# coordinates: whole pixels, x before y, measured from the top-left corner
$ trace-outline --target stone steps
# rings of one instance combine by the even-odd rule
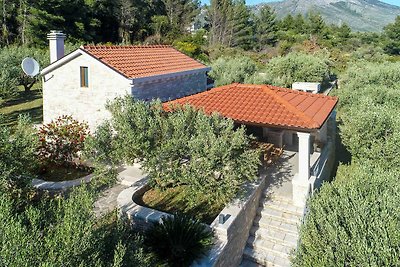
[[[300,217],[304,214],[304,210],[302,208],[298,207],[297,207],[292,204],[275,199],[268,199],[270,200],[263,201],[260,205],[261,208],[268,207],[272,209],[273,209],[286,212]]]
[[[247,247],[246,247],[243,255],[245,259],[249,260],[266,267],[274,266],[277,267],[289,267],[290,265],[290,261],[286,258],[284,258],[278,255],[274,255],[273,253],[265,253],[256,251],[251,248]]]
[[[260,228],[256,226],[253,226],[250,231],[250,236],[249,241],[252,236],[256,238],[259,237],[264,238],[262,239],[268,238],[273,241],[277,240],[278,241],[284,240],[282,241],[289,246],[295,246],[297,245],[298,235],[297,233],[289,232],[285,232],[280,229],[268,228]]]
[[[293,205],[289,199],[275,197],[271,197],[266,194],[266,200],[262,200],[259,207],[251,229],[244,253],[244,259],[251,261],[264,266],[275,266],[286,267],[290,266],[289,254],[297,247],[299,234],[298,233],[298,226],[303,215],[303,210]]]
[[[270,252],[276,255],[278,255],[282,257],[285,257],[290,254],[290,253],[296,246],[296,242],[294,242],[295,244],[294,245],[289,243],[282,240],[276,239],[268,236],[264,236],[260,237],[250,236],[247,242],[247,246],[251,248],[255,249],[258,251]]]
[[[295,224],[299,223],[301,219],[301,215],[291,213],[284,210],[279,210],[268,206],[266,207],[259,207],[257,210],[257,215],[268,218],[276,219],[290,223],[294,223]]]
[[[254,220],[254,226],[258,226],[260,228],[272,228],[283,231],[290,232],[294,234],[298,234],[298,225],[294,223],[289,222],[281,221],[277,219],[265,218],[260,217],[262,216],[256,216]]]

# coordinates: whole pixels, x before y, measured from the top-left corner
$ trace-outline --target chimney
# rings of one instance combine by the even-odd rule
[[[50,55],[50,63],[53,63],[58,60],[64,56],[64,41],[66,37],[67,36],[60,31],[52,30],[47,36],[48,41],[49,39]]]

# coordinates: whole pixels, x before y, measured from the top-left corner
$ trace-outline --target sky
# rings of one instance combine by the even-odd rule
[[[246,0],[246,3],[249,5],[257,4],[263,2],[275,2],[280,0]],[[400,0],[380,0],[383,2],[388,3],[394,5],[400,6]],[[201,0],[202,3],[204,3],[208,4],[209,2],[209,0]]]

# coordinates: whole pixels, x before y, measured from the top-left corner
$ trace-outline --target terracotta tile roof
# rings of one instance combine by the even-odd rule
[[[81,47],[83,50],[129,78],[139,78],[151,76],[178,72],[206,68],[206,66],[178,51],[171,46],[159,45],[133,46],[89,46],[91,45]]]
[[[278,127],[302,129],[319,129],[323,124],[337,104],[338,98],[318,94],[314,94],[296,91],[289,89],[265,85],[231,84],[190,96],[164,103],[164,108],[168,111],[184,104],[189,104],[195,107],[203,109],[208,114],[215,112],[241,123],[247,124],[262,125],[273,127]]]

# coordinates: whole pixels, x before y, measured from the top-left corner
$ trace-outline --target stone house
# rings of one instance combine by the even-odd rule
[[[207,73],[210,68],[176,50],[172,46],[157,45],[135,46],[82,46],[68,55],[64,55],[64,43],[65,35],[60,32],[52,31],[48,36],[50,47],[50,56],[51,64],[42,70],[43,84],[43,112],[44,124],[62,115],[71,115],[76,119],[87,122],[92,130],[103,120],[109,117],[109,112],[105,109],[105,104],[116,97],[128,94],[137,99],[147,101],[153,99],[159,99],[163,101],[171,100],[204,91],[213,85],[207,84]]]

